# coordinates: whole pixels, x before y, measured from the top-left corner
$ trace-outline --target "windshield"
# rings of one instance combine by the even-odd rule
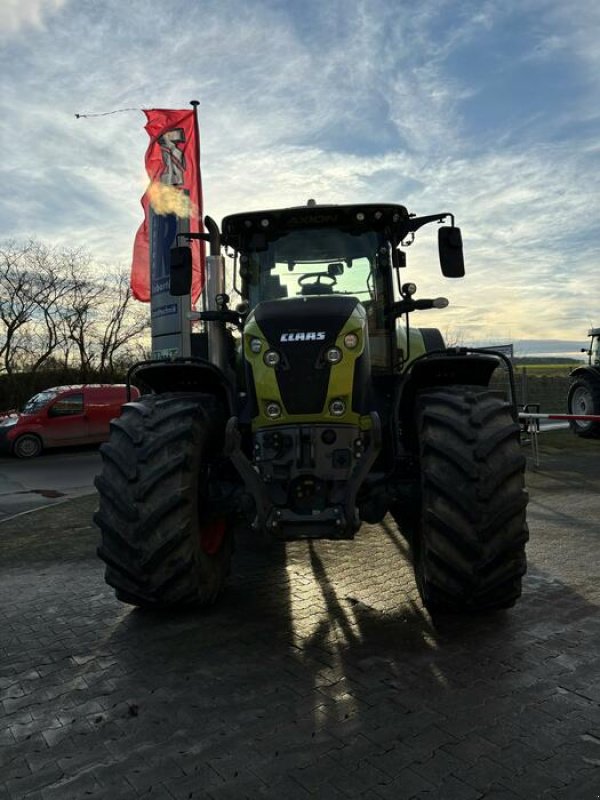
[[[58,395],[57,391],[48,390],[37,394],[27,401],[23,408],[23,413],[32,413],[39,410],[49,403],[53,399]]]
[[[364,302],[376,299],[378,292],[375,277],[375,266],[380,236],[373,231],[354,235],[337,229],[321,228],[308,229],[291,232],[268,243],[266,249],[250,252],[249,257],[249,268],[247,272],[248,299],[252,308],[260,301],[298,296],[339,294],[356,296]]]

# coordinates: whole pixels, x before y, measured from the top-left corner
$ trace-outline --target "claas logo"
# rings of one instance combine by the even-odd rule
[[[326,332],[320,331],[306,331],[302,332],[286,332],[281,334],[280,342],[294,342],[317,341],[323,341],[326,336]]]

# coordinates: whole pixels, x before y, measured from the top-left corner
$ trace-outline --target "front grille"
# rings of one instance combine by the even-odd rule
[[[312,343],[302,342],[280,347],[286,362],[286,368],[282,368],[277,371],[277,380],[282,400],[287,411],[291,414],[315,414],[321,411],[326,401],[330,370],[329,364],[318,364],[320,354],[324,349],[323,343]]]

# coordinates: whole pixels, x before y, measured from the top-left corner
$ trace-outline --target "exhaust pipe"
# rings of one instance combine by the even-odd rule
[[[217,296],[225,294],[225,263],[221,251],[221,238],[218,225],[211,217],[205,216],[205,225],[209,235],[210,254],[206,256],[205,303],[206,310],[211,311],[222,310],[217,303]],[[227,355],[226,327],[224,322],[214,321],[207,324],[208,352],[208,360],[226,374],[229,370]]]

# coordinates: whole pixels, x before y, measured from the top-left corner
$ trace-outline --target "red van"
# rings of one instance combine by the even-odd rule
[[[7,416],[0,420],[0,450],[11,453],[20,458],[29,458],[37,456],[46,448],[99,443],[108,440],[110,420],[120,415],[122,405],[127,401],[125,385],[84,384],[49,388],[37,394],[27,402],[20,413]],[[131,398],[136,399],[140,394],[136,387],[131,387]]]

